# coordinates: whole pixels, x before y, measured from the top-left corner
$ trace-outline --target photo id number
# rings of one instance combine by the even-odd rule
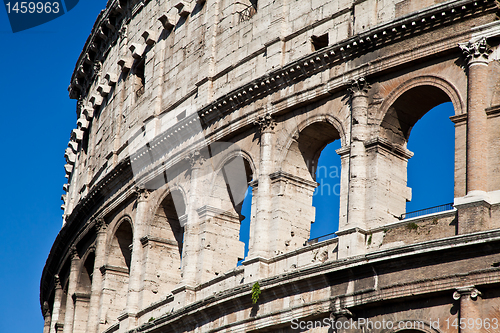
[[[36,13],[40,14],[43,13],[48,14],[52,13],[57,14],[60,10],[60,6],[58,2],[12,2],[6,3],[7,13],[9,14],[13,13],[18,14],[32,14]]]

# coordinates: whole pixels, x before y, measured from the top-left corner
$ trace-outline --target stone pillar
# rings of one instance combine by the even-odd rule
[[[191,153],[187,159],[190,164],[191,175],[188,202],[188,207],[186,224],[184,226],[184,240],[182,254],[182,262],[183,284],[187,286],[194,287],[197,281],[198,267],[197,268],[198,260],[199,241],[198,236],[199,231],[197,207],[200,205],[201,197],[198,186],[200,175],[200,170],[205,161],[205,157],[198,151]]]
[[[341,258],[361,254],[365,252],[366,208],[367,166],[367,159],[365,146],[365,142],[368,138],[367,118],[368,106],[368,91],[370,87],[364,78],[360,78],[352,82],[351,90],[351,140],[349,160],[349,182],[348,205],[347,220],[345,225],[339,225],[339,257]]]
[[[457,288],[453,295],[453,299],[460,302],[459,317],[458,323],[460,328],[460,321],[464,319],[467,324],[469,318],[473,319],[482,318],[481,314],[477,308],[476,303],[477,297],[482,294],[473,286],[467,286],[465,287]],[[472,333],[477,332],[476,326],[470,327],[468,325],[464,328],[459,330],[459,333]]]
[[[63,333],[73,333],[74,310],[74,306],[73,295],[76,291],[77,285],[80,258],[77,251],[75,247],[72,247],[70,251],[71,251],[71,262],[69,278],[68,285],[68,290],[66,304],[65,319],[64,324]]]
[[[51,313],[50,311],[48,302],[45,301],[43,305],[44,326],[43,333],[48,333],[50,332],[51,322]]]
[[[488,56],[491,51],[484,38],[474,42],[470,42],[459,45],[466,57],[468,73],[467,120],[467,167],[466,178],[467,194],[476,191],[487,191],[487,132],[486,128],[487,116],[485,111],[487,104],[486,98],[488,69]]]
[[[147,224],[145,219],[148,206],[149,190],[139,187],[135,189],[137,194],[136,207],[136,212],[134,221],[131,262],[126,310],[124,315],[120,316],[120,320],[123,324],[126,331],[136,326],[136,317],[139,310],[139,306],[142,283],[141,279],[142,277],[143,255],[141,238],[146,236],[147,228]],[[122,327],[120,327],[120,331],[122,331]]]
[[[55,282],[55,293],[53,307],[52,311],[51,326],[49,332],[52,333],[56,333],[56,326],[59,320],[60,313],[62,300],[63,292],[60,282],[59,276],[55,274],[54,278]]]
[[[84,333],[86,332],[88,316],[89,316],[89,311],[90,293],[83,293],[77,292],[73,294],[74,308],[73,333]]]
[[[467,64],[468,89],[467,94],[467,132],[466,155],[466,196],[455,200],[455,206],[458,211],[458,233],[462,234],[490,229],[490,205],[486,194],[487,190],[487,167],[488,159],[486,100],[488,68],[488,56],[491,51],[484,37],[474,42],[470,42],[459,45],[465,55]]]
[[[270,114],[259,117],[255,124],[259,125],[260,133],[260,156],[259,167],[258,186],[256,212],[256,219],[253,228],[253,239],[250,240],[249,251],[249,258],[256,257],[268,258],[270,256],[269,245],[269,236],[271,221],[272,199],[271,190],[271,179],[270,175],[273,170],[273,140],[275,123]]]
[[[97,230],[97,234],[95,244],[95,256],[94,269],[92,275],[92,285],[89,308],[89,314],[86,333],[95,333],[99,332],[99,325],[101,321],[99,317],[99,312],[102,289],[103,279],[100,268],[105,264],[106,255],[105,251],[106,245],[107,225],[103,219],[98,219],[95,224]]]

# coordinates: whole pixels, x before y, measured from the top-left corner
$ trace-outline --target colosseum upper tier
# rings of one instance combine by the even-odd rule
[[[45,322],[44,333],[179,332],[405,332],[409,333],[494,332],[500,327],[500,129],[500,25],[496,0],[109,0],[97,19],[78,60],[69,87],[70,98],[77,99],[77,121],[65,153],[68,183],[64,185],[63,224],[46,262],[41,281],[40,300]],[[411,129],[430,109],[449,101],[454,107],[454,203],[445,209],[413,217],[405,216],[411,190],[407,185],[407,164],[413,153],[406,148]],[[311,201],[316,187],[315,169],[322,148],[338,139],[341,164],[339,228],[334,238],[310,240],[310,229],[316,213]],[[248,188],[253,192],[247,255],[240,235],[243,199]]]

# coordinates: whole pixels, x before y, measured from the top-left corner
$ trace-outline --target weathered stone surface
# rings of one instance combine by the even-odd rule
[[[499,320],[500,246],[500,116],[500,56],[497,8],[493,1],[342,0],[109,1],[78,60],[69,89],[71,98],[78,99],[76,125],[65,153],[64,224],[47,260],[41,282],[41,303],[45,321],[44,332],[292,332],[294,320],[330,320],[340,324],[363,318],[394,323],[394,328],[373,328],[370,332],[395,332],[400,323],[419,328],[411,332],[458,332],[452,322],[467,318]],[[412,193],[407,184],[407,161],[414,155],[406,148],[412,127],[427,111],[444,102],[452,102],[455,110],[455,209],[400,221]],[[341,141],[340,206],[338,238],[310,242],[310,227],[316,213],[311,201],[316,187],[315,171],[321,149],[334,140]],[[249,184],[253,191],[248,257],[239,238],[242,199]],[[262,290],[257,304],[252,304],[251,291],[256,281]],[[465,332],[486,332],[483,326]],[[329,331],[305,327],[302,331]]]

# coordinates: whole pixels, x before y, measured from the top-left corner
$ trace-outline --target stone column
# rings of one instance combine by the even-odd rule
[[[467,193],[474,191],[487,191],[487,135],[486,126],[487,118],[485,110],[487,105],[486,97],[488,69],[488,56],[491,51],[484,38],[474,42],[470,42],[459,45],[466,57],[468,73],[467,120],[467,175],[466,179]]]
[[[94,269],[92,275],[92,285],[89,308],[89,314],[86,332],[89,333],[97,333],[99,330],[99,325],[101,321],[99,317],[100,299],[101,299],[103,279],[100,269],[105,263],[105,259],[106,253],[105,253],[107,229],[106,222],[102,219],[98,219],[95,224],[97,230],[97,234],[95,244],[95,256]]]
[[[147,229],[146,216],[148,204],[149,192],[146,188],[138,187],[136,190],[137,197],[136,202],[136,211],[135,218],[133,222],[133,231],[132,252],[131,259],[127,301],[126,312],[120,319],[128,330],[136,326],[136,317],[139,310],[139,305],[141,290],[141,279],[142,275],[143,257],[141,238],[146,236]],[[123,329],[120,326],[120,331]]]
[[[465,287],[457,288],[453,295],[453,299],[460,302],[459,316],[459,320],[458,322],[460,327],[460,320],[465,319],[466,324],[469,318],[473,319],[482,318],[481,314],[477,308],[476,303],[477,297],[482,294],[473,286],[467,286]],[[460,328],[459,332],[462,333],[472,333],[477,332],[476,326],[471,327],[467,324],[465,328]]]
[[[368,138],[367,117],[369,99],[368,98],[368,91],[370,87],[363,77],[353,81],[351,88],[351,140],[349,160],[349,182],[348,205],[347,220],[345,225],[339,225],[339,257],[346,257],[364,253],[365,248],[366,212],[367,161],[365,142]]]
[[[56,326],[59,320],[60,313],[62,300],[63,292],[60,282],[59,276],[55,274],[54,278],[55,282],[55,293],[53,307],[52,311],[51,326],[49,332],[52,333],[56,333]]]
[[[74,309],[74,305],[73,296],[76,292],[78,275],[79,268],[80,258],[77,251],[75,247],[72,247],[70,251],[71,251],[71,262],[69,278],[68,285],[68,290],[66,304],[65,319],[64,324],[63,333],[73,333]]]
[[[183,282],[186,286],[195,287],[197,280],[197,272],[199,243],[198,234],[198,214],[197,209],[200,204],[201,196],[199,192],[199,186],[200,170],[205,161],[205,157],[198,151],[191,153],[187,159],[190,165],[191,174],[187,216],[186,224],[184,226],[184,238],[182,254],[182,260]]]
[[[48,333],[50,332],[51,322],[51,313],[50,311],[48,302],[45,301],[43,305],[44,326],[43,333]]]
[[[459,45],[466,57],[468,85],[467,98],[467,131],[466,154],[466,196],[461,198],[455,198],[455,206],[458,211],[458,232],[461,234],[490,229],[490,206],[486,192],[488,191],[487,182],[488,145],[487,140],[487,118],[486,111],[487,103],[486,99],[488,68],[488,56],[491,51],[484,37],[474,42],[470,42]]]
[[[260,155],[256,212],[256,219],[253,228],[253,239],[251,239],[249,249],[249,258],[256,257],[268,258],[270,254],[269,251],[269,236],[271,220],[271,202],[272,198],[271,191],[271,179],[270,175],[273,170],[273,140],[275,123],[270,114],[259,117],[255,124],[259,126],[260,134]]]

